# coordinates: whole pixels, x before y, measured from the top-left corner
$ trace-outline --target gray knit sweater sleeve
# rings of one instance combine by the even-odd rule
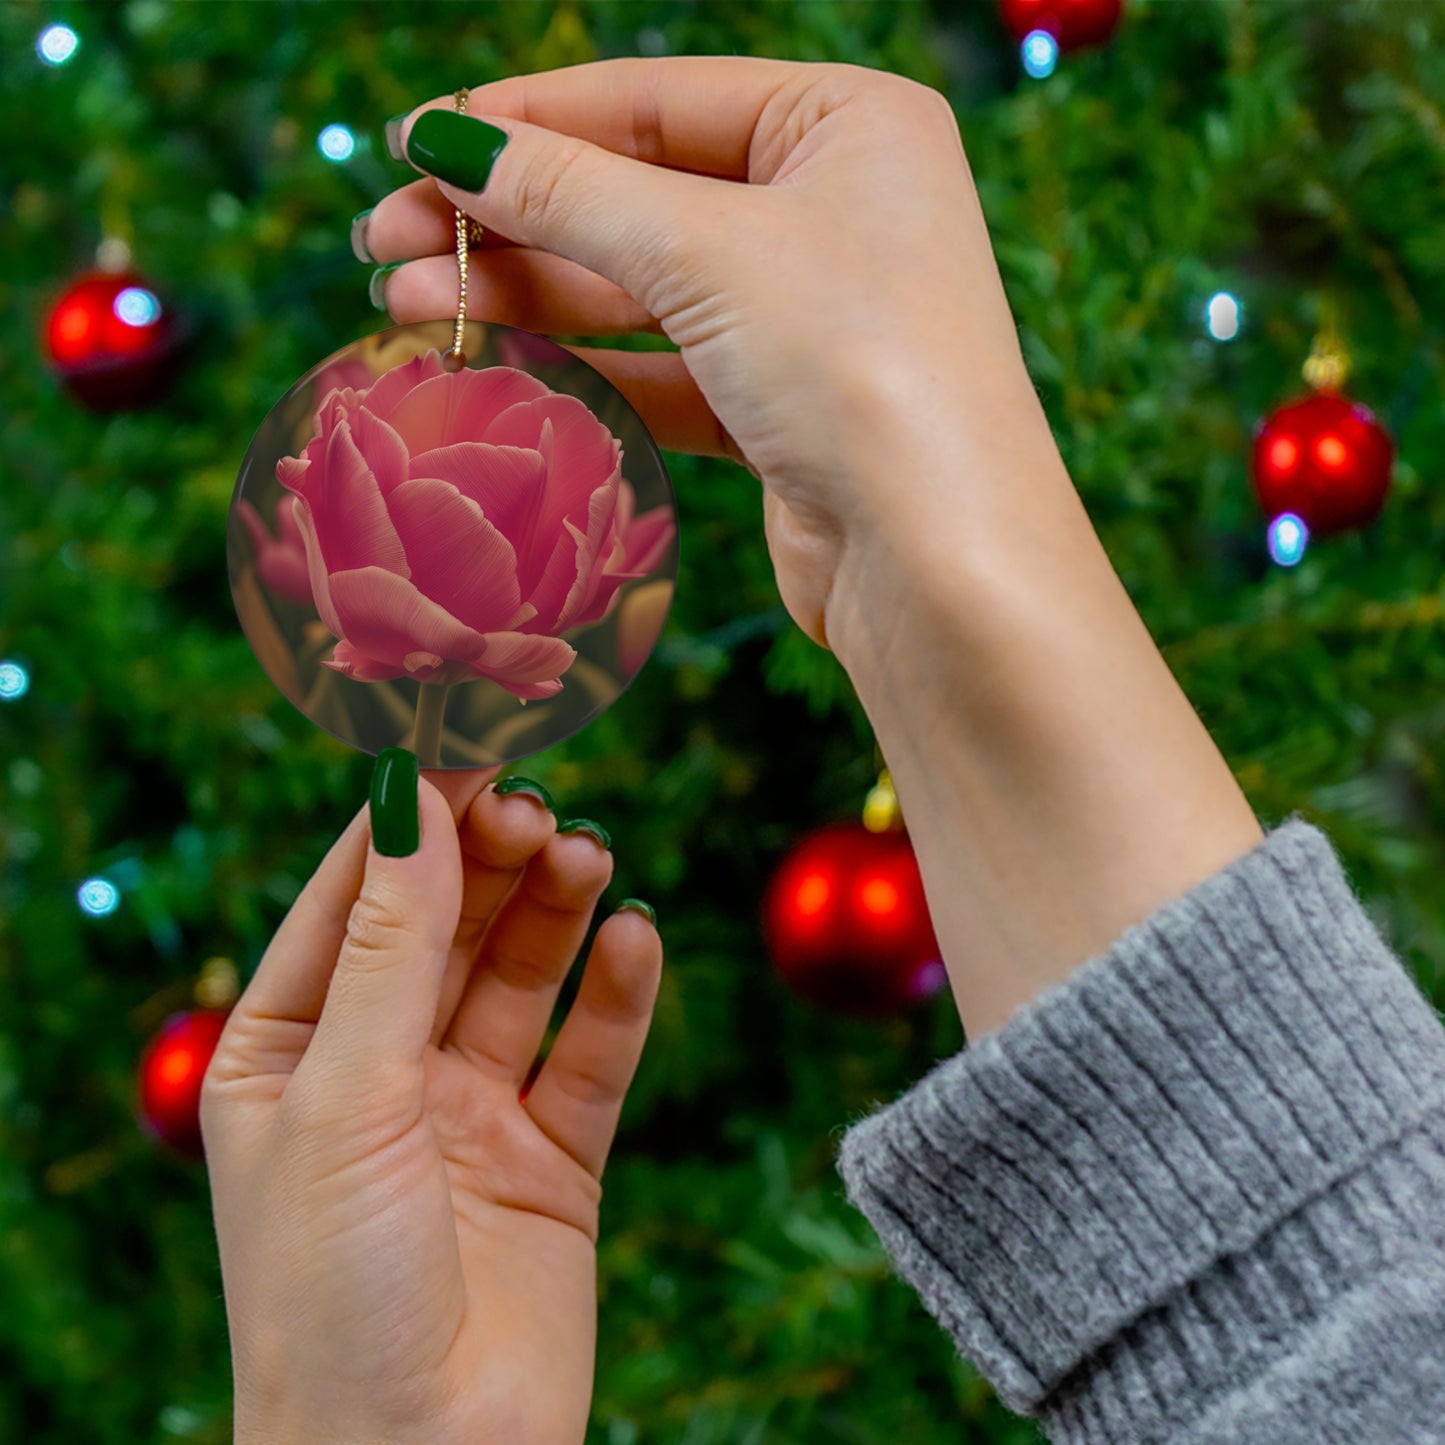
[[[876,1229],[899,1272],[1012,1409],[1041,1416],[1051,1440],[1071,1444],[1387,1445],[1445,1441],[1445,1028],[1356,900],[1328,837],[1296,816],[1182,899],[1164,907],[978,1044],[943,1062],[900,1099],[850,1128],[838,1161],[850,1198]]]

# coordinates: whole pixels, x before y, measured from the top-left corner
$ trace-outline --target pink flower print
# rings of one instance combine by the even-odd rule
[[[256,508],[244,498],[238,504],[240,515],[255,548],[257,569],[261,582],[275,595],[309,606],[314,606],[312,590],[303,538],[294,514],[294,499],[283,495],[276,509],[276,537],[272,535]]]
[[[447,372],[435,350],[390,370],[365,389],[338,387],[321,400],[316,433],[301,456],[281,459],[277,479],[293,494],[318,613],[338,640],[328,667],[359,680],[413,679],[441,685],[488,677],[524,700],[554,696],[577,653],[559,633],[607,614],[619,587],[647,557],[662,554],[654,512],[632,523],[633,497],[621,480],[621,446],[584,404],[511,367]]]

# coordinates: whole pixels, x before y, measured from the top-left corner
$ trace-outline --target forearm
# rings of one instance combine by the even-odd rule
[[[899,476],[922,478],[911,503],[882,509],[844,554],[828,615],[829,643],[844,665],[875,728],[920,865],[933,923],[967,1035],[977,1039],[1149,915],[1254,846],[1263,834],[1232,773],[1166,665],[1097,538],[1031,396],[995,420],[993,439],[979,441],[919,428],[901,448],[879,442],[868,465],[888,469],[892,496],[900,497]]]

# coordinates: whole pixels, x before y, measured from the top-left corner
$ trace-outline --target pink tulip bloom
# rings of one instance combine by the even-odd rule
[[[276,476],[291,493],[317,610],[338,641],[327,667],[364,682],[406,678],[439,685],[488,677],[523,700],[554,696],[577,653],[559,634],[609,614],[621,584],[657,563],[673,533],[666,507],[633,519],[634,496],[621,477],[621,445],[582,402],[508,366],[448,373],[433,351],[394,368],[366,388],[339,387],[324,396],[317,411],[317,433],[300,456],[281,459]]]
[[[258,511],[248,500],[239,501],[240,514],[255,547],[258,573],[261,581],[273,594],[310,606],[314,606],[304,542],[294,515],[292,499],[283,497],[276,510],[277,537],[273,537]]]

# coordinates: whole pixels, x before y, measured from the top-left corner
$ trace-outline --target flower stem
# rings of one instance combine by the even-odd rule
[[[419,684],[411,749],[417,754],[420,766],[424,768],[441,766],[441,743],[444,712],[450,684]]]

